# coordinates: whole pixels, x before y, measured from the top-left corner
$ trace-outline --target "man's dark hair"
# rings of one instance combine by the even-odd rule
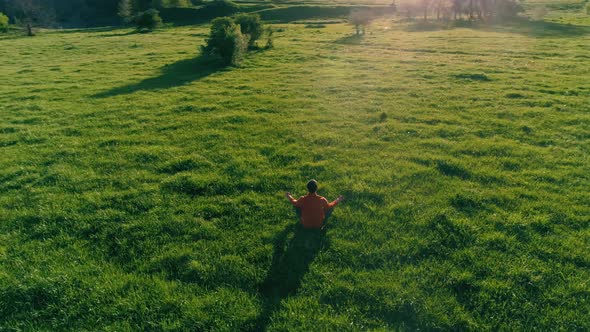
[[[312,179],[307,184],[307,188],[310,193],[314,193],[316,192],[318,188],[318,185],[317,181]]]

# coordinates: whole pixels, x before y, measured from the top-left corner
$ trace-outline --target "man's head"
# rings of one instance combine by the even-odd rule
[[[317,181],[312,179],[307,184],[307,188],[310,193],[314,193],[316,192],[318,188],[318,185]]]

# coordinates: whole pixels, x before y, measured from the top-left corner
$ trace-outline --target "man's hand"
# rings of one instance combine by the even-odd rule
[[[292,199],[292,196],[290,192],[286,192],[285,194],[286,198],[291,199]]]
[[[342,195],[338,195],[340,196],[335,200],[339,203],[344,200],[344,197]]]

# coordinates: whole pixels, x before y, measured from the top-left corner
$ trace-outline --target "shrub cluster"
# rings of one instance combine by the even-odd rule
[[[7,32],[8,30],[8,25],[9,19],[6,15],[1,12],[0,13],[0,32]]]
[[[155,9],[148,9],[148,10],[141,12],[134,16],[132,20],[135,25],[139,31],[147,32],[152,31],[157,27],[162,24],[162,20],[159,15],[159,11]]]
[[[262,36],[265,30],[258,14],[240,14],[232,18],[230,17],[222,17],[212,20],[210,36],[207,40],[207,44],[203,48],[204,53],[221,57],[227,64],[237,64],[243,56],[249,47],[254,47],[256,41]],[[266,45],[272,45],[272,41]],[[269,39],[271,34],[269,32]]]
[[[221,17],[213,20],[212,22],[210,35],[207,41],[207,45],[203,49],[204,53],[209,54],[216,55],[223,59],[228,64],[237,64],[245,52],[248,44],[248,36],[242,34],[238,25],[236,25],[232,19],[228,17]]]
[[[234,22],[240,26],[240,30],[243,35],[248,35],[249,39],[248,46],[253,46],[255,41],[259,39],[262,35],[264,30],[263,25],[260,19],[260,16],[256,14],[240,14],[234,17]]]

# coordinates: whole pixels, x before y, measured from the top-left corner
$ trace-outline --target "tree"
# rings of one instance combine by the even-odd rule
[[[412,19],[417,15],[420,10],[419,5],[419,3],[413,0],[400,0],[399,3],[398,8],[398,12],[399,14],[403,14],[406,18],[407,20]]]
[[[162,24],[162,20],[159,15],[159,11],[155,9],[150,9],[143,12],[138,13],[134,18],[134,22],[138,30],[146,32],[153,31],[157,27]]]
[[[458,14],[460,18],[463,11],[463,7],[465,3],[465,1],[463,0],[451,0],[451,9],[453,12],[453,18],[456,22],[457,18],[457,14]]]
[[[392,0],[392,1],[389,6],[390,11],[394,13],[397,12],[397,5],[395,0]]]
[[[222,17],[214,19],[211,23],[211,32],[206,45],[203,49],[204,53],[219,56],[227,64],[237,64],[241,59],[247,48],[248,42],[247,37],[242,34],[238,25],[229,17]]]
[[[234,17],[234,22],[240,26],[240,30],[243,35],[248,35],[249,39],[248,46],[250,47],[254,45],[255,41],[259,39],[262,35],[264,31],[263,25],[258,14],[240,14]]]
[[[183,8],[190,7],[191,4],[190,4],[188,0],[169,0],[168,2],[168,6],[170,7]]]
[[[493,9],[493,5],[492,0],[479,0],[478,5],[478,17],[480,20],[487,21],[491,20],[494,14]]]
[[[452,9],[452,2],[449,0],[434,0],[434,8],[436,12],[436,19],[439,20],[443,19],[448,20],[449,20],[451,15]]]
[[[7,16],[1,12],[0,13],[0,32],[7,32],[8,30],[8,26],[9,20],[8,16]]]
[[[421,0],[420,3],[421,9],[422,7],[423,15],[423,20],[426,21],[427,21],[428,11],[429,8],[431,3],[431,0]]]
[[[152,8],[157,7],[158,3],[154,0],[133,0],[133,5],[134,9],[138,12],[142,12]]]
[[[355,28],[356,35],[365,34],[366,28],[371,22],[374,18],[373,13],[369,10],[357,10],[352,10],[349,19],[349,21]]]
[[[269,49],[274,47],[273,36],[275,30],[271,27],[269,26],[265,29],[266,31],[267,42],[264,48]]]
[[[11,10],[12,14],[18,21],[22,23],[28,36],[35,36],[34,26],[40,25],[41,26],[47,26],[54,22],[55,16],[54,8],[40,0],[11,0],[8,4],[9,9]]]
[[[494,15],[496,19],[503,20],[509,20],[515,18],[520,13],[524,11],[524,9],[521,4],[518,0],[495,0],[493,9]]]
[[[132,0],[120,0],[118,6],[118,13],[117,11],[118,16],[122,18],[126,23],[133,17],[133,5],[131,1]]]

